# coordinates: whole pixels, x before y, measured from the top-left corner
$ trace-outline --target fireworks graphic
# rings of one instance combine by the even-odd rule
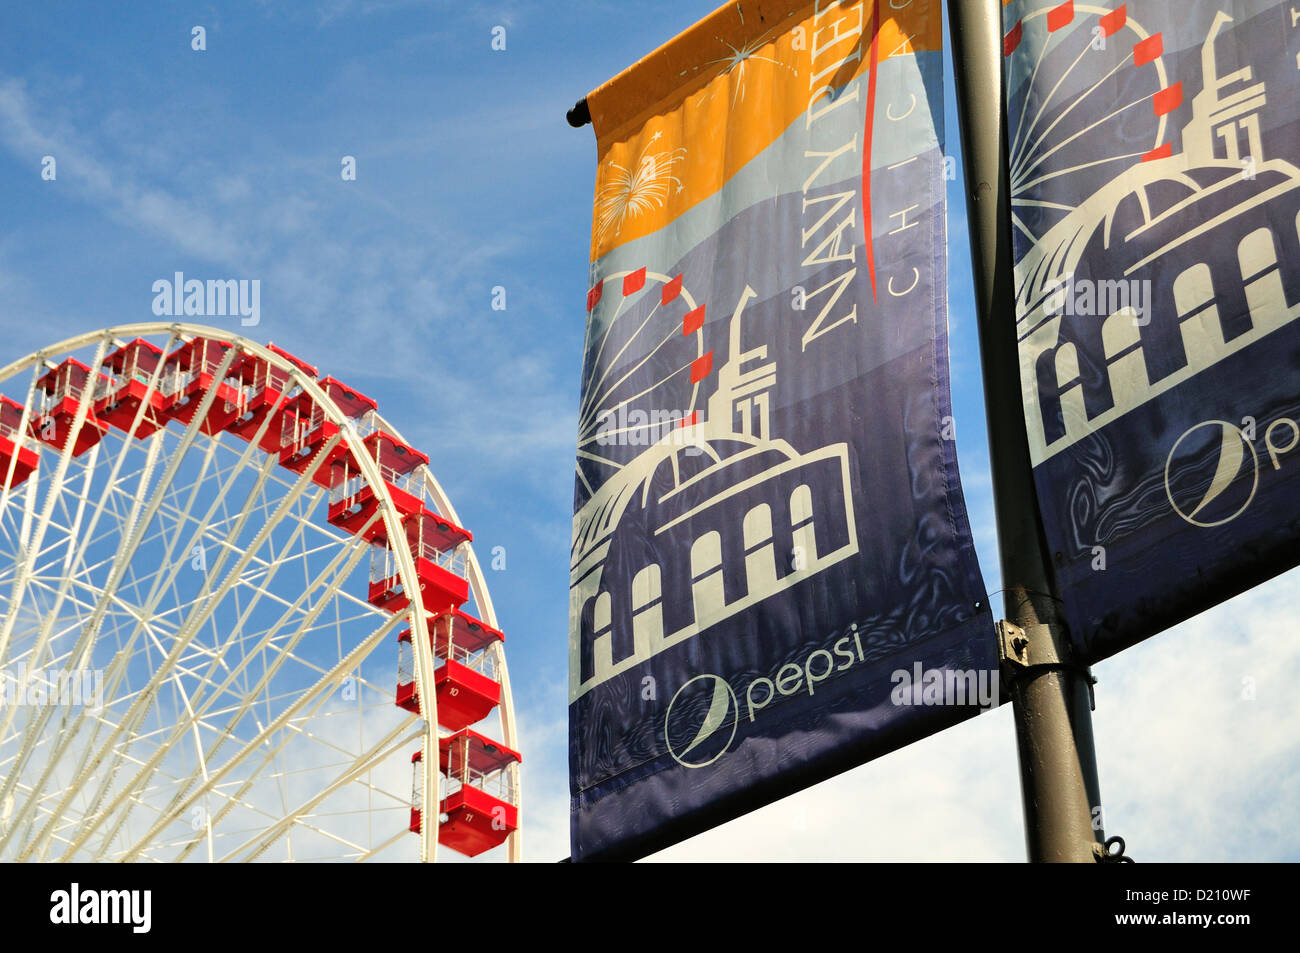
[[[600,244],[618,236],[627,220],[663,207],[671,194],[680,194],[685,188],[679,178],[673,174],[674,166],[685,159],[686,148],[652,151],[663,135],[657,130],[630,167],[611,162],[603,184],[597,193],[595,230]],[[797,77],[798,71],[788,64],[757,53],[769,42],[762,38],[737,47],[719,38],[720,43],[729,51],[727,55],[700,65],[696,70],[723,65],[719,77],[731,74],[732,108],[745,99],[746,68],[751,60],[759,60],[789,70]],[[704,98],[706,102],[717,90],[713,90]]]
[[[762,38],[738,48],[718,37],[719,41],[731,51],[729,55],[705,64],[707,66],[725,64],[725,68],[720,75],[733,74],[733,86],[732,107],[744,99],[746,68],[750,60],[761,60],[789,70],[797,77],[798,71],[788,64],[769,57],[755,55],[766,43]]]
[[[600,187],[596,204],[596,226],[598,237],[602,243],[619,234],[626,220],[663,206],[673,188],[682,191],[681,181],[672,173],[673,166],[685,158],[686,148],[652,152],[648,150],[661,138],[657,132],[629,169],[611,161],[605,183]]]

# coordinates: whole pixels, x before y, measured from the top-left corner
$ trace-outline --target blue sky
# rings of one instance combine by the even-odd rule
[[[151,320],[152,282],[172,276],[261,279],[261,325],[241,332],[288,349],[369,394],[411,441],[424,450],[480,549],[505,546],[507,568],[488,579],[504,630],[524,742],[526,856],[545,861],[567,854],[566,699],[567,566],[595,148],[591,129],[569,129],[563,113],[579,97],[713,9],[715,0],[459,3],[374,0],[248,3],[9,4],[0,13],[0,364],[87,329]],[[1300,859],[1300,713],[1293,701],[1300,665],[1295,623],[1297,572],[1292,573],[1099,666],[1097,734],[1108,829],[1124,835],[1137,859]],[[662,859],[1019,859],[1024,857],[1011,711],[1001,709],[665,852]],[[955,182],[950,190],[951,361],[959,457],[982,566],[991,593],[999,588],[963,201]],[[41,157],[56,156],[57,180],[41,180]],[[959,152],[950,87],[948,151]],[[206,51],[190,49],[195,24],[206,28]],[[341,179],[341,159],[356,157],[356,181]],[[1243,677],[1257,678],[1256,700],[1240,697]],[[506,310],[491,309],[493,287],[506,289]],[[505,50],[491,49],[495,27],[505,29]]]

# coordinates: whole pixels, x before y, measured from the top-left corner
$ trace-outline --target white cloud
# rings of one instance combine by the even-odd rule
[[[220,224],[196,205],[160,189],[143,186],[101,162],[79,132],[65,122],[37,114],[22,82],[11,79],[0,81],[0,141],[13,153],[24,156],[34,164],[44,155],[52,155],[58,163],[58,181],[68,184],[113,217],[144,229],[190,253],[224,263],[239,261],[247,252],[237,230],[230,224]]]

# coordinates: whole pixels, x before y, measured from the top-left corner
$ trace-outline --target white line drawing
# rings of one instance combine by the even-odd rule
[[[1131,163],[1050,228],[1017,263],[1017,314],[1023,394],[1033,463],[1037,465],[1122,416],[1300,317],[1300,169],[1287,160],[1265,157],[1260,113],[1268,103],[1264,82],[1257,82],[1251,65],[1221,74],[1216,43],[1233,18],[1220,10],[1211,25],[1201,51],[1202,89],[1192,100],[1192,116],[1181,128],[1181,151],[1174,153],[1170,140]],[[1130,308],[1100,318],[1059,313],[1060,292],[1085,267],[1093,282],[1151,281],[1150,314],[1140,320]],[[1162,117],[1172,119],[1182,103],[1181,84],[1176,83],[1147,98]],[[1078,5],[1076,11],[1114,12]]]
[[[771,433],[771,394],[776,382],[776,365],[765,344],[744,349],[742,316],[757,293],[746,286],[729,325],[729,360],[716,370],[716,388],[707,400],[706,409],[617,469],[575,513],[571,565],[570,694],[572,702],[606,680],[857,553],[858,545],[849,476],[848,444],[839,443],[802,453]],[[606,569],[615,566],[612,589]]]

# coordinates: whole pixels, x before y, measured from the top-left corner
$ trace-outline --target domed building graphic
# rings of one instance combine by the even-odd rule
[[[1265,155],[1261,117],[1270,100],[1250,65],[1224,73],[1219,69],[1216,43],[1233,18],[1219,11],[1201,48],[1202,90],[1192,101],[1192,117],[1181,129],[1181,151],[1175,155],[1168,142],[1108,182],[1049,229],[1028,250],[1017,264],[1017,314],[1023,393],[1033,461],[1035,466],[1108,423],[1300,317],[1300,171],[1293,163]],[[1061,291],[1087,281],[1101,302],[1106,288],[1143,287],[1144,309],[1128,306],[1096,313],[1074,313]],[[1182,96],[1180,84],[1155,94],[1156,112],[1176,110]]]
[[[850,484],[848,444],[840,443],[803,453],[771,433],[770,399],[778,371],[765,345],[743,348],[743,313],[755,293],[747,287],[730,319],[728,360],[709,375],[716,384],[705,405],[609,476],[575,513],[571,563],[570,701],[608,679],[746,609],[813,576],[858,551]]]

